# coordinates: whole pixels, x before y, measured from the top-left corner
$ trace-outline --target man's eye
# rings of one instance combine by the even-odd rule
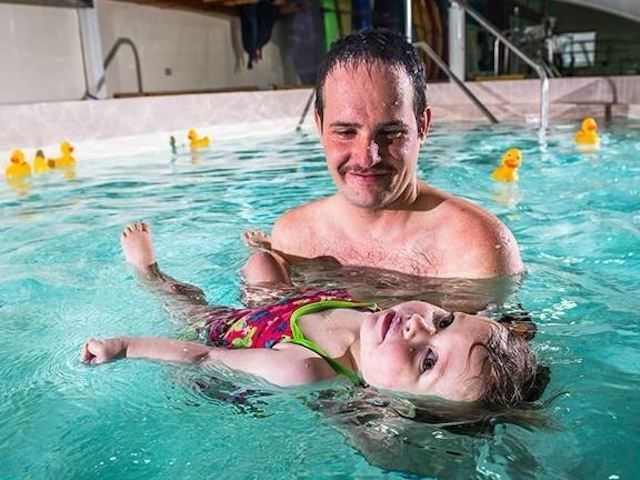
[[[431,349],[429,349],[422,362],[422,366],[423,372],[429,371],[433,369],[435,366],[438,360],[438,356],[436,352]]]
[[[448,327],[453,323],[454,319],[454,314],[453,312],[449,312],[449,313],[442,317],[439,321],[438,325],[438,329],[444,329]]]
[[[339,130],[335,132],[337,135],[343,138],[349,138],[354,136],[356,132],[354,131],[356,130]]]
[[[391,130],[383,132],[383,135],[387,138],[392,139],[399,138],[405,133],[401,130]]]

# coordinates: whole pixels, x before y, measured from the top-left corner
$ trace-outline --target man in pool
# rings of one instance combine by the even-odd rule
[[[382,30],[368,30],[355,33],[337,42],[327,56],[316,85],[315,120],[325,152],[329,171],[338,191],[329,197],[316,200],[285,212],[273,226],[271,239],[264,237],[265,243],[292,258],[332,257],[342,265],[375,267],[425,277],[482,279],[522,273],[523,266],[516,241],[509,229],[490,213],[467,201],[434,188],[417,178],[417,164],[420,147],[426,138],[431,121],[431,112],[426,101],[426,83],[423,65],[414,48],[400,34]],[[264,252],[258,252],[248,260],[248,266],[259,261]]]

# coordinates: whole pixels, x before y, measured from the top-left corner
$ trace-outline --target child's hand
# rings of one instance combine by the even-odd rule
[[[123,338],[114,338],[101,340],[90,338],[85,342],[79,359],[84,363],[97,364],[101,364],[123,355],[126,350],[126,345]]]

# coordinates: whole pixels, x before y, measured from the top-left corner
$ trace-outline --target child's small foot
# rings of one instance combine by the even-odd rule
[[[155,266],[156,260],[153,248],[150,225],[144,222],[135,222],[126,226],[123,230],[121,236],[121,245],[127,262],[131,264],[142,273],[149,274],[153,273]]]
[[[271,250],[271,241],[270,237],[259,230],[255,230],[251,231],[247,231],[243,232],[243,238],[247,246],[251,248],[255,248],[262,249]]]

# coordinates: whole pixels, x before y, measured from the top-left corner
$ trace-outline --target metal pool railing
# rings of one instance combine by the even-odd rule
[[[536,71],[540,79],[540,130],[547,130],[548,126],[549,108],[549,85],[548,76],[543,66],[536,62],[517,47],[480,14],[471,8],[463,0],[450,0],[455,3],[475,20],[504,44],[508,48]]]

